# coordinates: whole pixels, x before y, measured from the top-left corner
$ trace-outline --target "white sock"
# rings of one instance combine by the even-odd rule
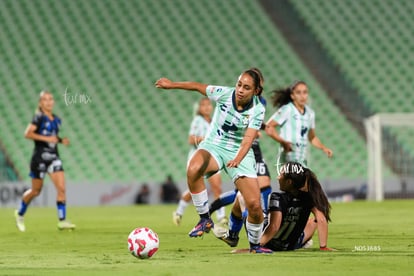
[[[183,215],[185,210],[189,203],[182,199],[181,198],[178,204],[178,206],[176,210],[176,214],[180,215],[181,216]]]
[[[223,207],[219,208],[216,212],[216,217],[218,221],[219,221],[225,217],[225,207]]]
[[[250,223],[250,222],[246,220],[246,228],[248,236],[248,239],[251,244],[259,244],[262,232],[263,223],[257,224]]]
[[[192,192],[191,194],[192,200],[195,207],[198,213],[198,214],[202,214],[209,213],[208,196],[207,189],[206,189],[199,193],[193,194]]]

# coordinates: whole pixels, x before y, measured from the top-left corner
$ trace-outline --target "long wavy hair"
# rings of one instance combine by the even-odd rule
[[[290,85],[288,87],[275,89],[270,93],[272,93],[271,100],[273,106],[279,108],[282,106],[287,104],[293,101],[291,97],[292,92],[293,92],[297,85],[302,84],[307,85],[304,81],[298,80],[296,80]]]
[[[327,221],[331,221],[330,214],[331,206],[325,193],[316,175],[312,171],[301,164],[297,162],[288,162],[282,166],[280,173],[283,173],[286,179],[291,179],[295,189],[299,190],[307,185],[308,192],[312,199],[313,204],[317,209],[323,213],[327,220]]]

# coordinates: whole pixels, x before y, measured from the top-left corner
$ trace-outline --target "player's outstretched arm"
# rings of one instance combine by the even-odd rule
[[[269,222],[263,233],[261,238],[260,241],[261,246],[263,246],[269,242],[276,234],[280,228],[280,227],[282,220],[282,212],[280,211],[271,211],[273,212],[269,212]]]
[[[321,211],[314,207],[312,210],[312,212],[314,215],[317,222],[318,235],[320,246],[320,250],[325,251],[335,251],[335,249],[327,247],[328,237],[328,223],[324,215]]]
[[[155,86],[158,88],[165,89],[180,89],[192,91],[196,91],[205,96],[206,94],[206,89],[208,85],[196,82],[174,82],[166,78],[161,78],[155,82]]]

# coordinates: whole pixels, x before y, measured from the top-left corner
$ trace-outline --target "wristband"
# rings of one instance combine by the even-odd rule
[[[58,143],[62,143],[62,138],[58,137]]]

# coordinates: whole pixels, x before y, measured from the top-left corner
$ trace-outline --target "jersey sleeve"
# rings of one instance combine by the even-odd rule
[[[273,192],[270,197],[269,204],[269,212],[274,211],[282,211],[284,203],[283,200],[283,198],[280,193],[274,192]]]
[[[42,113],[38,112],[33,116],[33,117],[31,121],[31,125],[32,124],[37,126],[38,129],[40,126],[42,121],[42,117],[43,117]]]
[[[272,120],[278,123],[278,125],[282,125],[287,121],[288,117],[289,109],[288,111],[287,105],[283,105],[285,106],[280,107],[271,117]]]
[[[260,104],[256,106],[256,109],[254,114],[252,120],[250,120],[248,127],[251,128],[258,130],[260,130],[261,127],[264,119],[265,109],[263,105]]]
[[[210,99],[216,102],[220,100],[219,99],[228,93],[232,91],[230,90],[234,90],[234,88],[221,86],[208,85],[206,89],[206,96]]]
[[[189,135],[192,136],[190,135],[198,136],[202,136],[201,131],[202,133],[202,127],[200,123],[199,116],[196,116],[192,121],[190,126]]]

